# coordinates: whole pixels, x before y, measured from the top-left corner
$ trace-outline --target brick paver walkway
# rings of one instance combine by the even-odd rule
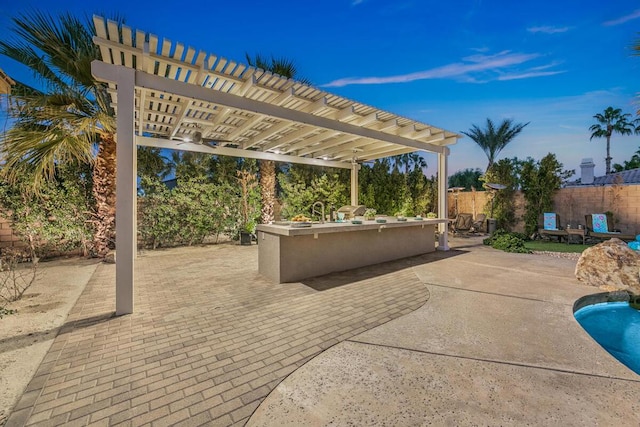
[[[7,426],[24,425],[242,425],[272,389],[289,374],[320,352],[337,343],[420,307],[428,299],[428,292],[409,266],[428,259],[403,260],[313,279],[304,283],[272,284],[257,275],[257,248],[220,245],[202,248],[184,248],[148,253],[138,259],[136,267],[136,314],[113,318],[115,266],[100,265],[7,422]]]

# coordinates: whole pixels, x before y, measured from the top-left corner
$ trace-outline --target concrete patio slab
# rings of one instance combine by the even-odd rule
[[[637,426],[637,395],[640,384],[626,380],[605,378],[538,368],[426,353],[410,350],[372,345],[348,341],[333,347],[292,374],[263,402],[249,421],[248,426],[375,426],[479,426],[522,426],[526,425],[555,426]]]
[[[640,405],[634,396],[640,393],[640,377],[618,362],[588,336],[574,319],[572,308],[574,301],[581,296],[598,292],[596,288],[582,285],[572,276],[576,261],[538,256],[505,253],[479,246],[470,239],[452,241],[458,256],[447,256],[432,264],[415,265],[411,269],[426,285],[430,293],[429,301],[414,312],[358,335],[319,355],[281,383],[257,409],[247,425],[253,426],[276,425],[515,425],[597,425],[638,426]]]

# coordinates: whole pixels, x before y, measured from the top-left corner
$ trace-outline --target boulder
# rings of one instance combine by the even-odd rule
[[[114,250],[110,250],[105,256],[104,260],[102,260],[106,263],[113,264],[115,264],[116,260],[116,251]]]
[[[613,238],[587,249],[583,252],[577,263],[575,271],[576,278],[584,284],[599,287],[605,290],[627,290],[640,295],[640,255],[631,249],[621,239]]]

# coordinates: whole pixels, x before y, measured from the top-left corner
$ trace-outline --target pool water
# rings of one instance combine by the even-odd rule
[[[585,306],[574,313],[576,320],[589,334],[598,343],[613,356],[640,376],[640,311],[630,307],[628,302],[608,302]]]

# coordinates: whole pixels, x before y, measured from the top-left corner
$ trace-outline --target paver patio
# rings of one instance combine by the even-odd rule
[[[343,340],[416,309],[428,299],[428,290],[408,267],[413,263],[430,261],[405,260],[314,279],[304,283],[272,284],[257,276],[257,248],[221,245],[202,248],[184,248],[145,253],[138,259],[136,273],[136,314],[114,318],[114,265],[100,265],[10,417],[6,425],[199,425],[204,423],[216,425],[243,424],[268,393],[285,377],[317,354]]]

